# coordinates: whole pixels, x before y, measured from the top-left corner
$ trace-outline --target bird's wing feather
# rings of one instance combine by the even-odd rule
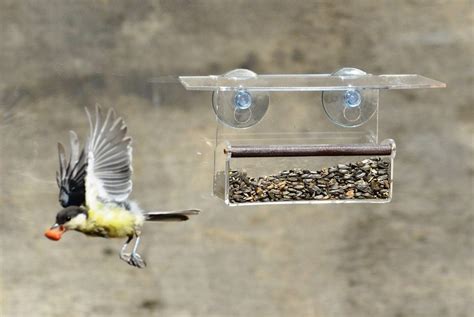
[[[86,111],[90,125],[90,135],[88,145],[88,162],[86,182],[86,201],[88,206],[92,208],[99,202],[125,202],[132,190],[132,183],[131,179],[132,169],[131,165],[132,155],[131,138],[126,136],[127,128],[124,121],[121,117],[117,117],[114,109],[109,109],[104,119],[100,106],[96,105],[94,119],[86,107]]]
[[[57,183],[60,190],[60,204],[64,207],[72,205],[82,205],[85,201],[85,179],[87,163],[85,152],[85,150],[80,148],[80,143],[75,131],[70,131],[70,147],[71,153],[69,159],[66,158],[66,152],[63,145],[59,142],[58,145],[59,171],[57,171],[56,176]],[[68,199],[61,198],[64,194]]]

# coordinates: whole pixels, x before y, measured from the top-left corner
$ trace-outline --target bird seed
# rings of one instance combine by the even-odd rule
[[[379,157],[343,164],[315,171],[299,169],[285,170],[276,175],[255,177],[248,177],[246,171],[231,171],[229,177],[229,198],[231,203],[246,203],[267,202],[313,200],[339,200],[388,199],[390,195],[390,162]]]

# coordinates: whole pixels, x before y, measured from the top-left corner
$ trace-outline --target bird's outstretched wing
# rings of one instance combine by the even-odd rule
[[[125,202],[132,190],[132,183],[131,178],[132,170],[131,163],[132,157],[131,138],[126,136],[127,128],[124,121],[121,117],[117,117],[114,109],[109,109],[104,119],[100,106],[96,105],[94,119],[86,107],[86,111],[90,125],[90,136],[88,142],[88,161],[86,183],[86,204],[92,208],[96,207],[98,203],[111,202]]]
[[[70,147],[71,153],[69,159],[66,158],[66,153],[64,147],[61,143],[58,143],[59,169],[56,174],[56,178],[59,189],[59,202],[64,208],[72,205],[77,206],[85,205],[85,178],[87,165],[87,161],[84,149],[81,150],[79,140],[75,132],[70,130]]]

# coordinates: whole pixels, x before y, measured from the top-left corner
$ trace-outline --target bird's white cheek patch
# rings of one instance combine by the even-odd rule
[[[65,228],[74,230],[75,229],[84,226],[86,223],[86,215],[84,214],[80,214],[76,216],[67,223],[65,224]]]

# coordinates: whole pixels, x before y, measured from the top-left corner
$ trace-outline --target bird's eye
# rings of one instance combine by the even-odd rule
[[[67,221],[70,221],[71,220],[71,216],[67,216],[66,220],[67,218]]]

